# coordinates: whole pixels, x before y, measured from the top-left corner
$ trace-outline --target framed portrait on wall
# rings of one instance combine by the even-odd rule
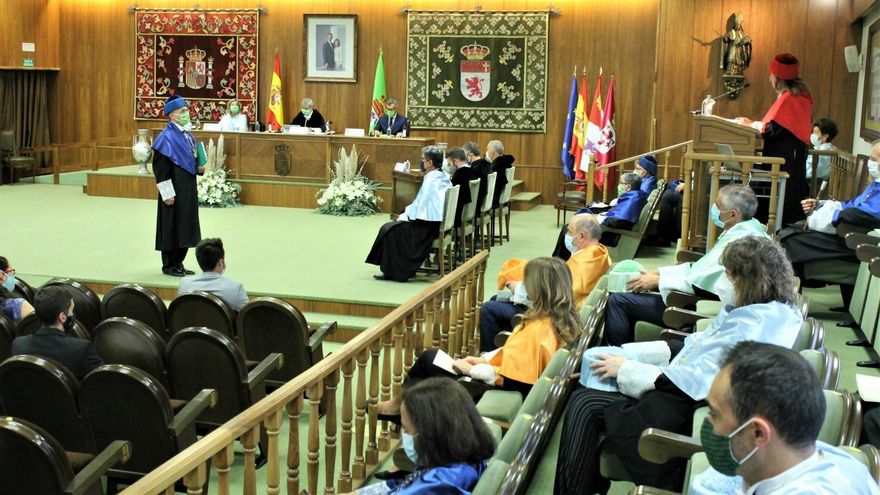
[[[862,122],[860,134],[862,138],[871,141],[880,138],[880,20],[876,20],[869,28],[866,65],[862,107]]]
[[[304,14],[304,72],[306,81],[349,82],[356,82],[357,70],[357,15],[316,14]]]

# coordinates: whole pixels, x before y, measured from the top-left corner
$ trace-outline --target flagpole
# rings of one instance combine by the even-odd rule
[[[577,67],[578,66],[574,65],[573,72],[573,77],[576,77],[577,73]]]

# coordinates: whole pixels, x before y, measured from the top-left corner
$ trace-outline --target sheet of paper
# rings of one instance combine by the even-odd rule
[[[157,183],[157,187],[163,201],[173,198],[176,196],[172,181],[170,179],[168,180]]]
[[[861,374],[856,373],[857,388],[860,396],[863,400],[870,402],[880,402],[880,377]]]
[[[591,204],[590,207],[597,208],[608,208],[611,206],[610,205],[603,202],[595,202]]]
[[[434,365],[450,373],[458,375],[459,374],[453,367],[453,363],[454,359],[444,351],[438,349],[438,351],[433,362]]]
[[[409,166],[407,163],[397,162],[395,165],[394,170],[396,171],[403,172],[405,173],[409,171]]]

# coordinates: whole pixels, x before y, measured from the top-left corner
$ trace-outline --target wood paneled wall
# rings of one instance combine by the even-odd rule
[[[36,46],[36,50],[32,56],[35,61],[35,65],[43,67],[57,67],[59,63],[59,0],[2,0],[0,6],[5,18],[0,34],[0,66],[7,66],[16,67],[20,66],[24,55],[21,49],[22,42],[33,42]]]
[[[719,102],[715,113],[727,116],[744,115],[759,119],[775,98],[766,81],[768,62],[777,51],[793,51],[802,61],[802,74],[814,94],[816,116],[832,116],[842,129],[837,144],[851,143],[857,78],[845,71],[842,46],[857,43],[850,24],[864,3],[852,0],[573,0],[552,2],[560,13],[551,17],[548,94],[548,130],[546,134],[493,133],[416,130],[414,136],[430,135],[453,146],[472,139],[484,145],[489,139],[500,138],[519,164],[528,165],[526,189],[544,192],[544,202],[551,202],[560,185],[560,149],[573,65],[587,69],[591,96],[599,67],[617,74],[617,106],[618,158],[689,139],[692,128],[689,110],[696,108],[706,93],[720,93],[719,37],[731,12],[745,13],[745,32],[753,38],[754,58],[745,76],[752,85],[736,100]],[[406,17],[400,9],[472,9],[476,3],[458,0],[364,1],[200,0],[200,8],[254,8],[262,5],[260,51],[260,116],[264,115],[271,75],[273,50],[277,47],[281,56],[286,118],[292,117],[301,97],[311,96],[337,129],[366,126],[378,48],[384,47],[388,94],[404,100]],[[53,141],[67,143],[131,134],[135,128],[155,125],[133,121],[133,18],[130,0],[0,0],[0,6],[27,12],[30,3],[33,17],[43,31],[55,33],[60,71],[53,101]],[[302,16],[306,13],[356,13],[358,17],[358,83],[304,83],[302,69]],[[484,10],[544,9],[549,3],[532,0],[486,0],[479,3]],[[196,3],[144,0],[137,3],[140,8],[192,7]],[[3,47],[21,43],[7,32]],[[53,31],[52,9],[58,18]]]

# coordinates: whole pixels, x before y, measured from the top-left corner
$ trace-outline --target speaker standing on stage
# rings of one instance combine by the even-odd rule
[[[792,53],[780,53],[771,60],[769,82],[777,94],[777,99],[767,112],[761,121],[753,121],[744,117],[737,117],[736,122],[753,127],[764,140],[763,156],[785,158],[784,170],[790,175],[786,182],[784,203],[781,212],[782,224],[794,223],[804,217],[800,202],[807,197],[807,185],[805,167],[807,149],[812,131],[812,114],[813,100],[805,84],[799,77],[799,61]]]
[[[162,270],[164,274],[181,277],[194,272],[185,269],[183,264],[188,248],[196,246],[201,238],[198,211],[196,176],[204,173],[204,167],[198,166],[197,142],[189,131],[190,115],[185,100],[177,95],[168,98],[165,103],[164,114],[169,118],[169,122],[153,143],[153,169],[159,191],[155,249],[162,252]]]

